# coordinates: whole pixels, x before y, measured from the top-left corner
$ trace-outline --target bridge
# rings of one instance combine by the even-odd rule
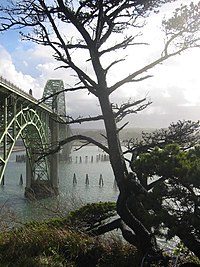
[[[26,178],[25,197],[43,197],[58,194],[58,184],[59,180],[58,175],[59,153],[44,157],[40,156],[44,154],[44,152],[57,146],[59,140],[65,138],[69,135],[70,131],[69,127],[66,124],[66,109],[64,91],[63,93],[64,86],[62,80],[48,80],[45,86],[43,94],[44,102],[40,103],[32,95],[32,89],[27,93],[17,87],[2,77],[0,77],[0,184],[4,183],[6,166],[18,138],[22,138],[26,151]],[[62,158],[66,158],[69,151],[69,147],[65,146],[62,152]],[[58,94],[59,90],[62,93]]]

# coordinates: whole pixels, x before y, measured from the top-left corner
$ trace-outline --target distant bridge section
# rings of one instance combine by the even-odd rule
[[[59,135],[58,139],[61,140],[65,139],[66,137],[71,135],[71,131],[69,125],[66,124],[67,120],[66,113],[67,115],[66,106],[66,102],[64,90],[64,84],[62,80],[61,80],[52,79],[47,81],[45,86],[44,88],[43,95],[44,103],[60,118],[60,122],[58,126],[59,128]],[[68,144],[63,147],[59,156],[60,160],[67,160],[69,154],[71,150],[71,148],[70,144]]]
[[[47,157],[40,158],[43,152],[51,148],[53,148],[57,145],[61,135],[66,138],[69,130],[65,123],[62,123],[60,127],[58,121],[64,122],[63,118],[64,114],[66,118],[66,110],[64,92],[60,96],[58,95],[52,100],[49,98],[47,103],[38,104],[38,101],[32,95],[25,92],[6,80],[2,77],[0,77],[0,182],[3,182],[6,167],[13,149],[18,138],[21,137],[24,143],[27,152],[26,175],[26,182],[25,195],[30,196],[28,195],[43,197],[46,195],[58,193],[58,163],[59,157],[58,153],[52,155]],[[47,82],[44,92],[44,96],[46,96],[53,93],[56,87],[56,92],[63,89],[63,82],[59,80],[52,80]],[[59,127],[62,128],[64,129],[62,135],[59,131]]]
[[[64,90],[64,84],[62,80],[57,80],[53,79],[47,81],[45,87],[44,86],[43,96],[44,100],[45,98],[47,99],[43,102],[55,113],[59,115],[59,116],[63,116],[63,118],[66,118],[66,106]]]

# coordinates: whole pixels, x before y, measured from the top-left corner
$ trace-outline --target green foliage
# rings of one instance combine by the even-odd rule
[[[179,257],[179,262],[183,263],[188,262],[193,262],[200,265],[200,260],[196,257],[195,256],[183,243],[178,243],[174,251],[174,255],[180,256]]]
[[[186,150],[181,149],[180,145],[174,144],[169,144],[162,148],[156,147],[148,152],[140,155],[135,162],[135,171],[140,181],[149,190],[149,197],[143,201],[143,204],[147,210],[146,223],[149,227],[154,227],[154,231],[158,234],[163,227],[167,227],[166,236],[169,239],[176,235],[178,235],[183,242],[197,253],[199,244],[197,240],[200,238],[200,232],[199,215],[200,217],[199,202],[200,174],[200,148],[199,146]]]
[[[69,214],[69,217],[62,219],[57,219],[59,218],[41,222],[34,222],[28,223],[22,228],[5,231],[0,233],[0,258],[1,266],[18,267],[42,267],[46,266],[55,267],[73,267],[77,266],[100,267],[112,266],[119,267],[128,267],[131,263],[135,261],[136,253],[136,249],[128,244],[125,244],[119,239],[109,237],[108,239],[102,238],[95,238],[74,229],[72,224],[80,219],[83,224],[84,218],[88,220],[85,224],[89,225],[90,218],[94,222],[107,218],[115,213],[115,203],[96,203],[92,204],[89,204]],[[97,217],[95,220],[95,213]],[[89,214],[91,210],[91,215]]]
[[[68,218],[73,225],[77,225],[79,228],[82,224],[82,226],[90,229],[96,227],[100,225],[107,220],[116,215],[116,203],[110,202],[98,202],[100,203],[96,203],[88,204],[74,211],[70,212]]]
[[[130,244],[125,243],[118,237],[114,237],[112,238],[106,239],[106,245],[107,249],[105,255],[102,255],[102,257],[100,261],[98,266],[101,267],[106,267],[111,266],[120,267],[125,266],[123,267],[137,266],[133,264],[135,263],[137,259],[137,251],[135,247],[128,245]]]
[[[166,145],[163,149],[156,148],[151,151],[147,153],[141,154],[139,158],[135,161],[135,170],[138,175],[146,178],[146,181],[150,177],[156,176],[159,177],[164,177],[167,179],[171,179],[170,182],[173,183],[178,183],[195,186],[196,187],[200,187],[200,181],[199,177],[200,171],[200,149],[198,145],[196,147],[187,151],[181,150],[179,146],[175,144]]]

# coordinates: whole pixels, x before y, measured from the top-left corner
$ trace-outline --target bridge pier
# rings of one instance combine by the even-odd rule
[[[27,156],[26,158],[26,188],[31,188],[31,181],[33,180],[31,167],[29,158]]]
[[[59,176],[59,157],[59,153],[57,152],[50,155],[50,182],[54,190],[58,192]],[[57,147],[59,139],[59,123],[57,119],[57,115],[54,116],[54,117],[50,119],[50,123],[51,141],[51,149],[53,149]]]
[[[34,146],[34,150],[29,152],[31,155],[31,159],[27,155],[26,168],[26,180],[25,197],[32,199],[36,199],[54,196],[59,194],[59,165],[60,155],[59,151],[48,156],[47,157],[48,164],[49,168],[47,169],[48,175],[48,179],[41,179],[38,175],[36,171],[37,168],[33,152],[38,150]],[[58,114],[55,113],[50,117],[48,123],[49,127],[48,127],[50,139],[48,145],[48,149],[53,150],[57,148],[60,138],[60,124],[58,120]],[[65,132],[65,137],[67,134],[66,127]]]
[[[70,136],[71,135],[71,131],[68,125],[66,124],[64,124],[60,123],[59,126],[59,140],[63,140]],[[59,160],[62,161],[66,161],[66,163],[69,159],[69,155],[71,150],[71,144],[69,143],[67,144],[65,144],[62,148],[59,154]]]
[[[53,116],[48,118],[48,135],[50,138],[45,147],[37,147],[37,139],[35,143],[30,138],[29,142],[29,146],[27,151],[26,168],[26,180],[25,197],[26,197],[32,200],[54,196],[59,194],[58,186],[59,182],[59,153],[54,153],[44,158],[40,161],[38,161],[38,155],[39,157],[43,154],[40,153],[45,153],[45,148],[52,150],[57,147],[59,139],[59,123],[57,120],[58,115],[53,113]],[[43,177],[44,166],[47,166],[47,169],[45,171],[45,176]],[[28,134],[30,135],[34,136],[33,132]],[[43,164],[46,162],[48,164]]]

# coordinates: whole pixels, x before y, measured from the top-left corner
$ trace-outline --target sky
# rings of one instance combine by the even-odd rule
[[[154,128],[167,127],[171,123],[180,120],[191,120],[196,121],[200,119],[200,48],[189,50],[180,55],[173,58],[156,67],[149,72],[153,77],[141,82],[129,84],[121,88],[111,96],[111,102],[121,104],[130,99],[136,100],[145,97],[153,102],[150,106],[141,112],[127,117],[122,123],[129,121],[128,127]],[[29,42],[21,41],[20,37],[16,31],[9,31],[0,35],[0,75],[12,82],[26,92],[31,88],[33,92],[33,96],[38,99],[42,97],[43,89],[48,79],[63,79],[66,88],[73,85],[74,80],[66,71],[61,69],[55,70],[59,65],[52,56],[52,51],[47,47],[43,47]],[[142,30],[143,35],[142,39],[150,45],[136,46],[125,51],[127,60],[121,65],[115,67],[110,73],[108,83],[112,83],[119,79],[156,59],[161,53],[163,48],[164,40],[163,32],[161,30],[161,22],[164,15],[168,16],[177,5],[181,3],[190,3],[190,0],[179,0],[174,3],[163,7],[158,15],[153,14],[148,19],[147,24]],[[66,95],[67,105],[67,112],[74,117],[81,115],[85,116],[94,115],[98,115],[100,112],[98,103],[95,97],[86,93],[69,93]],[[86,128],[97,128],[103,126],[98,123],[92,124],[82,124],[81,127]],[[77,56],[80,66],[85,67],[84,57],[81,54]],[[114,58],[120,56],[116,53],[104,59],[105,64]],[[192,2],[199,2],[197,0]]]

